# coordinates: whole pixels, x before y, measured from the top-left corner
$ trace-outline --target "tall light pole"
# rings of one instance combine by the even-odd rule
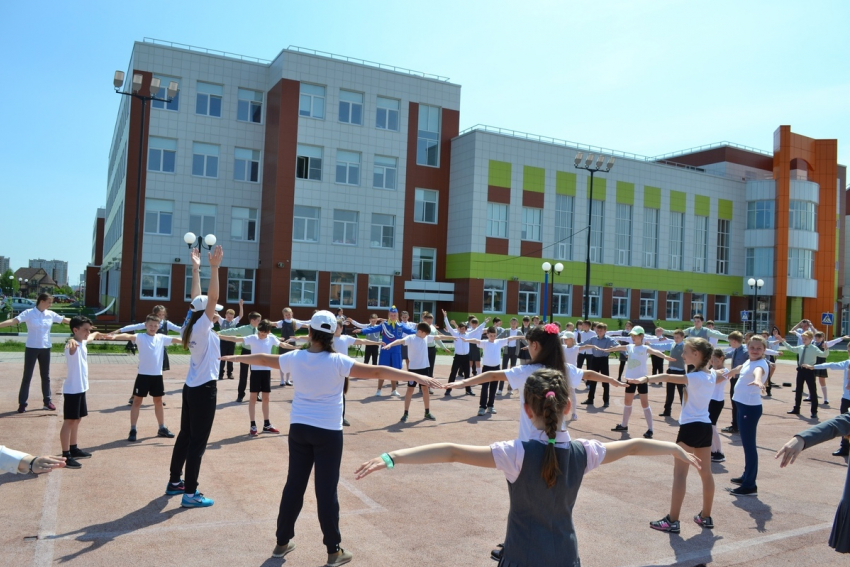
[[[756,325],[757,325],[758,302],[757,297],[759,289],[764,286],[765,282],[762,278],[757,279],[750,277],[747,282],[752,292],[753,322],[753,333],[757,333]]]
[[[586,280],[584,290],[584,320],[589,320],[589,296],[591,265],[590,259],[593,189],[593,178],[595,173],[601,171],[605,173],[609,172],[613,167],[615,159],[613,156],[609,156],[607,164],[605,164],[606,155],[601,154],[597,156],[589,154],[582,165],[583,153],[579,151],[575,158],[574,168],[583,169],[589,172],[590,176],[590,186],[588,204],[587,240],[586,261]],[[596,161],[594,165],[594,158]]]
[[[124,83],[125,75],[123,71],[116,71],[114,76],[113,83],[116,93],[121,95],[130,96],[140,101],[141,105],[141,119],[139,131],[139,146],[137,170],[136,201],[136,211],[134,223],[131,294],[130,299],[130,320],[135,321],[135,312],[137,289],[137,285],[139,225],[139,220],[142,215],[141,207],[143,150],[144,144],[144,135],[146,120],[146,110],[149,102],[153,100],[169,103],[178,93],[178,83],[172,80],[167,87],[166,99],[159,98],[153,94],[158,93],[160,86],[160,78],[152,77],[149,87],[149,96],[140,94],[144,77],[138,73],[134,73],[130,92],[120,91]]]
[[[559,262],[554,265],[547,261],[542,264],[542,268],[544,272],[544,276],[543,309],[542,313],[543,319],[545,322],[547,310],[547,301],[551,307],[549,311],[549,323],[553,323],[554,309],[554,301],[549,301],[551,297],[553,300],[554,290],[554,280],[555,274],[560,275],[564,268],[563,264]],[[550,273],[551,275],[551,293],[549,290],[548,284]]]

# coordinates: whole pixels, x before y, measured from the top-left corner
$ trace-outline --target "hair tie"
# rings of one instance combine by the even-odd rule
[[[547,333],[552,334],[558,334],[559,330],[558,326],[553,323],[549,323],[544,326],[544,329]]]
[[[548,444],[555,445],[556,441],[556,439],[555,438],[551,438],[549,439],[548,440]]]
[[[554,391],[550,391],[545,394],[545,398],[556,397],[556,395]]]

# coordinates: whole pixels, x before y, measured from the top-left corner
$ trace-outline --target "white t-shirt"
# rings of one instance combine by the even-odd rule
[[[88,378],[87,353],[87,342],[79,342],[75,353],[72,355],[67,345],[64,352],[67,371],[67,375],[63,385],[63,394],[79,394],[85,392],[89,389]]]
[[[580,348],[577,343],[572,347],[568,347],[562,344],[562,348],[565,359],[565,363],[573,365],[577,365],[577,358],[580,352]]]
[[[679,420],[680,425],[695,422],[711,423],[709,416],[708,406],[714,392],[716,381],[716,375],[715,371],[711,370],[707,372],[703,371],[696,371],[686,374],[687,380],[687,398],[681,412]]]
[[[196,387],[218,379],[220,350],[220,341],[217,335],[212,332],[213,324],[205,312],[195,323],[192,329],[189,345],[190,357],[190,365],[185,384],[190,387]]]
[[[428,342],[427,338],[421,338],[416,335],[408,335],[403,338],[403,344],[407,346],[408,350],[409,370],[418,370],[430,368],[430,361],[428,355]]]
[[[260,339],[258,335],[252,335],[243,337],[244,344],[250,348],[252,354],[272,354],[272,349],[280,344],[279,339],[274,335],[270,333],[265,339]],[[251,364],[251,370],[264,371],[270,371],[272,367]]]
[[[135,342],[137,346],[139,362],[138,369],[138,373],[142,375],[155,376],[162,375],[164,347],[172,343],[173,337],[161,334],[150,335],[146,333],[140,333],[135,335]]]
[[[504,375],[511,387],[520,393],[520,408],[519,433],[518,440],[525,441],[535,438],[537,429],[533,425],[523,409],[525,403],[524,394],[524,388],[526,380],[534,371],[545,368],[542,364],[527,364],[525,365],[518,365],[511,369],[503,370]]]
[[[483,350],[483,354],[481,362],[483,366],[499,367],[501,363],[501,348],[510,342],[504,338],[502,339],[497,339],[491,343],[489,340],[483,340],[479,345]],[[510,341],[512,344],[514,341]]]
[[[534,438],[528,439],[519,439],[508,441],[497,442],[490,445],[492,455],[497,469],[503,472],[508,482],[512,483],[516,481],[521,471],[524,458],[524,452],[523,441],[536,441],[542,443],[548,443],[548,438],[542,430],[535,430]],[[577,439],[585,448],[587,459],[585,473],[589,472],[601,464],[606,454],[606,449],[603,444],[595,440]],[[566,448],[571,441],[568,431],[564,430],[556,433],[555,448]]]
[[[52,324],[62,322],[65,317],[47,309],[41,311],[36,308],[30,308],[19,314],[15,319],[20,322],[27,324],[27,332],[26,347],[31,348],[51,348],[50,333]]]
[[[571,387],[575,390],[581,383],[584,372],[585,371],[568,362],[565,366],[565,375]],[[573,408],[573,412],[575,412],[575,408]]]
[[[349,335],[342,335],[338,336],[334,336],[333,341],[333,347],[336,353],[348,356],[348,348],[356,342],[357,338]]]
[[[624,380],[641,378],[647,374],[646,366],[649,354],[647,345],[640,345],[628,344],[626,352],[628,358],[625,367],[623,377]]]
[[[722,369],[718,370],[714,370],[717,376],[715,383],[714,390],[711,397],[711,400],[716,401],[724,401],[725,397],[725,387],[728,382],[728,379],[725,379],[722,375],[718,374]]]
[[[747,405],[762,405],[761,393],[761,389],[754,386],[750,385],[755,378],[754,374],[755,368],[762,368],[763,372],[762,378],[762,382],[766,381],[769,371],[768,362],[762,359],[757,361],[747,360],[743,365],[736,384],[734,394],[732,398],[736,403]]]
[[[355,361],[346,355],[325,352],[315,353],[305,350],[297,350],[279,356],[279,365],[282,372],[293,374],[295,388],[290,415],[290,422],[308,425],[326,430],[342,430],[343,393],[344,379],[348,376]]]
[[[824,370],[841,370],[843,373],[843,393],[842,398],[850,401],[850,370],[850,359],[839,362],[827,363],[813,365],[816,370],[826,369]]]

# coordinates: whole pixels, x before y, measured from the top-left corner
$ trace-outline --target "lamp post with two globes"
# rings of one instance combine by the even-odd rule
[[[563,264],[559,262],[553,265],[547,261],[541,265],[544,275],[543,305],[542,314],[542,318],[545,322],[547,313],[547,301],[551,308],[549,311],[549,323],[553,323],[554,309],[554,278],[556,274],[560,275],[564,268]],[[551,294],[549,287],[549,277],[551,273]],[[550,297],[553,301],[549,301]]]
[[[747,283],[752,291],[753,323],[752,329],[753,333],[757,333],[757,328],[758,301],[757,299],[758,291],[766,284],[762,278],[756,279],[752,277],[748,279]]]

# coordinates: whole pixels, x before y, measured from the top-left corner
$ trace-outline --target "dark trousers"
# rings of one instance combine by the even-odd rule
[[[501,369],[504,370],[515,367],[517,363],[517,353],[518,351],[516,346],[506,347],[503,355]],[[498,381],[498,392],[502,392],[506,381]]]
[[[21,386],[19,392],[19,404],[26,406],[29,393],[31,380],[34,372],[36,361],[38,361],[41,380],[43,399],[45,405],[51,401],[50,380],[49,374],[50,366],[50,348],[35,348],[25,347],[24,371]]]
[[[803,368],[799,368],[797,372],[795,399],[794,409],[799,411],[801,405],[804,383],[808,388],[811,405],[811,415],[816,417],[818,410],[818,397],[817,393],[815,371]]]
[[[624,370],[626,362],[626,360],[622,358],[621,358],[619,362],[618,377],[618,381],[622,382],[622,377]]]
[[[840,405],[840,414],[846,413],[850,407],[850,400],[842,397]],[[845,452],[850,450],[850,444],[846,437],[841,437],[840,445],[840,449]]]
[[[378,365],[378,363],[380,348],[376,345],[366,345],[364,353],[364,364],[370,364],[370,359],[372,365]]]
[[[250,366],[249,364],[240,363],[239,374],[239,382],[238,384],[237,395],[239,399],[244,398],[248,381]],[[242,355],[251,354],[251,350],[246,348],[243,346],[241,353]]]
[[[651,371],[652,375],[660,374],[664,373],[664,359],[653,355],[651,355]]]
[[[217,399],[217,390],[216,381],[212,380],[195,388],[184,385],[182,393],[182,404],[180,429],[173,448],[170,471],[170,482],[178,482],[185,463],[185,494],[194,494],[197,489],[199,472],[202,459],[209,438],[215,415]]]
[[[463,379],[468,378],[470,370],[469,363],[469,354],[455,354],[453,360],[452,366],[448,382],[450,383],[454,382],[458,374],[462,374]],[[471,388],[466,388],[466,391],[471,392]],[[451,389],[447,389],[446,394],[450,393]]]
[[[671,411],[676,391],[677,389],[681,405],[683,402],[684,385],[667,382],[666,385],[666,395],[664,408],[663,412],[669,414]],[[668,374],[685,375],[684,371],[672,369],[668,369]]]
[[[295,535],[295,523],[303,506],[303,501],[312,469],[315,464],[315,477],[314,481],[319,521],[328,553],[335,553],[341,540],[339,528],[339,505],[337,492],[343,448],[343,434],[341,430],[327,430],[303,424],[294,423],[290,427],[288,439],[289,453],[289,463],[287,479],[282,494],[277,522],[276,538],[279,545],[286,545]]]
[[[738,429],[738,422],[737,403],[732,398],[731,402],[732,408],[732,422],[731,427],[736,430]],[[730,379],[730,400],[734,395],[735,388],[739,377],[735,377]]]
[[[606,376],[609,376],[609,360],[607,356],[594,357],[590,356],[588,359],[588,368]],[[597,381],[593,380],[588,380],[588,399],[592,405],[595,398],[595,393],[597,385]],[[609,391],[610,387],[608,383],[602,383],[603,391],[603,404],[609,404]]]
[[[502,383],[502,381],[493,381],[491,382],[486,382],[481,385],[481,389],[479,405],[482,409],[486,407],[493,408],[498,384]],[[500,366],[482,366],[482,373],[490,371],[496,371],[500,370]]]
[[[586,360],[591,360],[591,358],[587,355],[580,353],[579,353],[577,357],[577,362],[576,367],[578,368],[582,368],[585,363]],[[590,363],[588,361],[588,369],[592,369],[590,367]]]
[[[429,369],[428,376],[432,378],[434,373],[437,352],[436,346],[429,346],[428,349]]]
[[[221,356],[233,355],[235,352],[235,343],[230,341],[220,340],[220,350]],[[231,378],[233,371],[233,361],[221,361],[218,377],[220,381],[224,375],[225,365],[227,369],[227,376]]]
[[[737,405],[739,426],[742,446],[744,450],[745,464],[741,485],[742,488],[752,488],[756,486],[756,481],[758,470],[758,457],[756,437],[757,426],[762,414],[762,405],[747,405],[739,403]]]

